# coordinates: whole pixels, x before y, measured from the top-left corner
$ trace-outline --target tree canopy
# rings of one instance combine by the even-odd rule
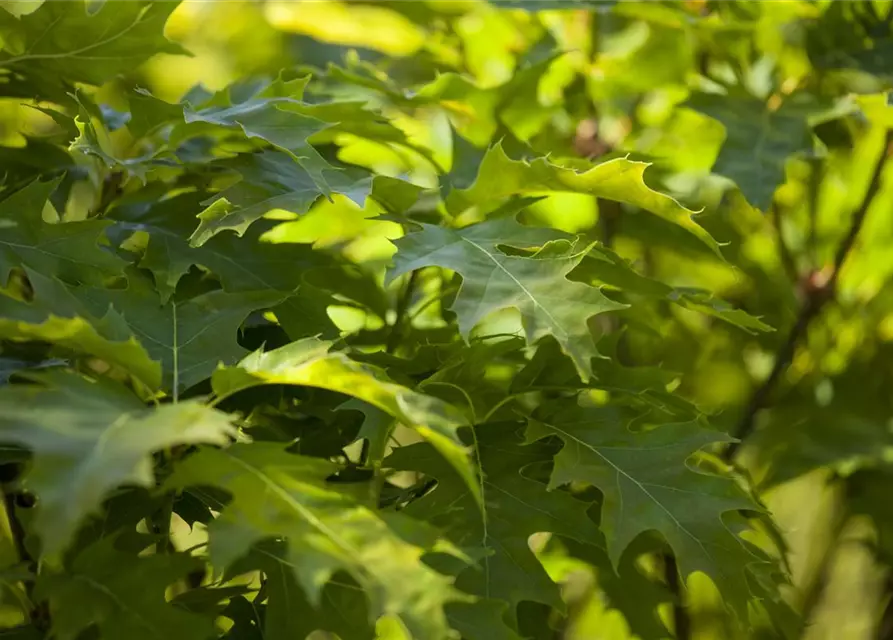
[[[2,0],[0,8],[0,470],[5,507],[0,547],[0,624],[9,638],[176,640],[492,640],[893,638],[893,454],[893,286],[893,196],[887,159],[893,152],[893,3],[809,1],[393,0],[294,1]]]

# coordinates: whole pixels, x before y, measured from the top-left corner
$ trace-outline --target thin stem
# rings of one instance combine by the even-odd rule
[[[400,297],[397,302],[396,311],[396,316],[389,336],[386,345],[386,351],[391,354],[396,350],[402,337],[404,325],[406,321],[406,315],[411,302],[414,291],[418,278],[418,270],[412,271]]]
[[[667,552],[664,556],[665,574],[667,583],[670,590],[674,595],[676,599],[673,605],[673,619],[674,635],[677,640],[688,640],[691,636],[691,620],[683,601],[682,581],[674,554]]]
[[[456,384],[445,381],[429,380],[425,380],[419,387],[420,389],[425,386],[436,385],[455,389],[457,391],[463,396],[469,408],[472,424],[478,424],[475,412],[475,408],[472,399],[466,390]]]
[[[836,251],[832,268],[827,284],[807,297],[789,334],[777,353],[772,371],[763,383],[756,390],[747,404],[742,417],[732,434],[737,439],[724,451],[723,460],[730,461],[737,452],[742,442],[752,434],[756,426],[756,414],[764,407],[791,363],[797,347],[811,324],[828,301],[834,298],[841,269],[863,225],[868,210],[880,190],[882,174],[888,157],[893,153],[893,131],[888,131],[885,136],[882,156],[878,161],[861,204],[854,214],[849,228]]]
[[[370,503],[372,507],[378,509],[381,505],[381,493],[386,480],[385,474],[381,470],[381,464],[375,461],[373,471],[373,476],[370,482]]]
[[[155,532],[159,537],[156,543],[156,553],[160,554],[173,552],[174,548],[170,536],[173,514],[173,506],[176,495],[172,495],[165,500],[164,504],[153,519],[153,525]]]
[[[518,393],[511,394],[503,398],[490,409],[483,418],[482,423],[486,423],[503,407],[507,404],[514,401],[518,398],[532,392],[528,390]]]

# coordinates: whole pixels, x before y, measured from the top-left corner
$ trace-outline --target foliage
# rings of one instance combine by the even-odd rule
[[[819,634],[833,558],[848,527],[869,523],[863,552],[874,571],[889,565],[889,361],[893,322],[890,196],[886,175],[893,119],[888,92],[891,3],[579,2],[208,2],[50,0],[0,5],[0,444],[5,513],[0,622],[13,638],[304,638],[315,632],[352,639],[796,638]],[[804,503],[834,491],[828,546],[812,573],[791,560],[816,552],[782,497],[793,485]],[[893,623],[877,588],[862,604],[868,628]]]

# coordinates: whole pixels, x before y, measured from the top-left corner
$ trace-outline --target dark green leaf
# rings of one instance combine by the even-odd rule
[[[398,251],[390,278],[427,266],[440,266],[459,272],[464,281],[452,309],[457,313],[460,331],[466,335],[491,312],[506,308],[515,308],[520,312],[528,342],[532,343],[547,335],[553,335],[573,360],[583,378],[587,380],[591,371],[590,360],[598,355],[587,321],[592,315],[625,308],[605,297],[598,289],[568,280],[564,277],[580,263],[590,247],[579,240],[573,241],[565,234],[551,230],[525,228],[511,218],[502,218],[456,230],[424,224],[421,232],[410,234],[396,241]],[[499,250],[499,244],[525,248],[544,246],[532,256],[509,255]]]
[[[96,542],[77,556],[64,573],[46,572],[37,584],[35,595],[49,603],[53,635],[63,640],[74,640],[92,625],[96,625],[103,637],[130,638],[137,640],[155,640],[180,637],[200,639],[211,637],[214,631],[213,620],[190,613],[165,600],[165,589],[199,564],[195,559],[182,554],[149,556],[142,559],[114,549],[114,538],[110,537]]]
[[[747,566],[762,562],[723,520],[723,514],[740,509],[759,511],[760,507],[732,480],[689,468],[688,459],[708,444],[729,441],[725,434],[705,429],[697,423],[680,423],[633,431],[621,412],[608,408],[582,408],[572,407],[558,408],[530,421],[526,435],[531,442],[549,436],[558,436],[565,444],[556,456],[550,486],[557,487],[573,482],[586,482],[600,489],[604,496],[601,527],[605,533],[608,551],[613,562],[617,563],[626,547],[641,533],[652,530],[660,532],[677,554],[680,573],[686,577],[694,571],[702,571],[715,582],[729,604],[744,620],[750,594],[746,576]]]

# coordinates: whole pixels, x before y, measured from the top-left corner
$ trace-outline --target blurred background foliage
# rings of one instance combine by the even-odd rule
[[[893,116],[888,97],[893,59],[890,1],[642,2],[417,0],[185,1],[170,14],[165,33],[191,54],[158,55],[99,91],[106,127],[103,149],[116,158],[137,158],[148,150],[114,116],[128,107],[124,91],[140,87],[169,102],[185,99],[197,84],[212,92],[242,79],[318,69],[307,98],[335,95],[376,105],[406,135],[411,145],[393,145],[339,132],[328,142],[339,159],[428,186],[437,185],[437,165],[447,171],[449,185],[470,186],[486,146],[500,139],[511,157],[548,154],[571,166],[617,155],[652,161],[645,180],[702,212],[698,221],[723,244],[724,261],[651,218],[580,194],[553,194],[527,208],[527,220],[597,237],[645,273],[676,287],[706,288],[778,330],[756,335],[666,301],[625,320],[626,330],[619,354],[627,364],[662,366],[679,374],[677,391],[714,416],[715,425],[735,431],[807,303],[820,291],[866,191]],[[739,451],[738,462],[753,478],[783,532],[792,577],[784,597],[805,619],[790,635],[811,640],[893,638],[893,473],[893,209],[889,166],[840,273],[834,296],[812,320],[766,402],[755,414],[756,432]],[[265,238],[274,243],[313,243],[338,249],[360,268],[377,274],[388,262],[401,226],[380,218],[371,200],[365,209],[338,195],[300,218],[281,210],[267,216],[282,221]],[[598,571],[547,540],[538,540],[539,555],[552,576],[563,581],[570,614],[562,634],[567,640],[630,639],[629,625],[605,604]],[[24,95],[0,101],[0,166],[8,189],[35,167],[57,165],[59,123]],[[96,208],[108,186],[94,156],[72,156],[71,197],[59,215],[77,220]],[[690,638],[731,638],[718,596],[708,581],[692,580]],[[344,329],[375,328],[376,319],[346,310],[335,318]],[[2,0],[2,6],[17,16],[35,10],[40,0]]]

